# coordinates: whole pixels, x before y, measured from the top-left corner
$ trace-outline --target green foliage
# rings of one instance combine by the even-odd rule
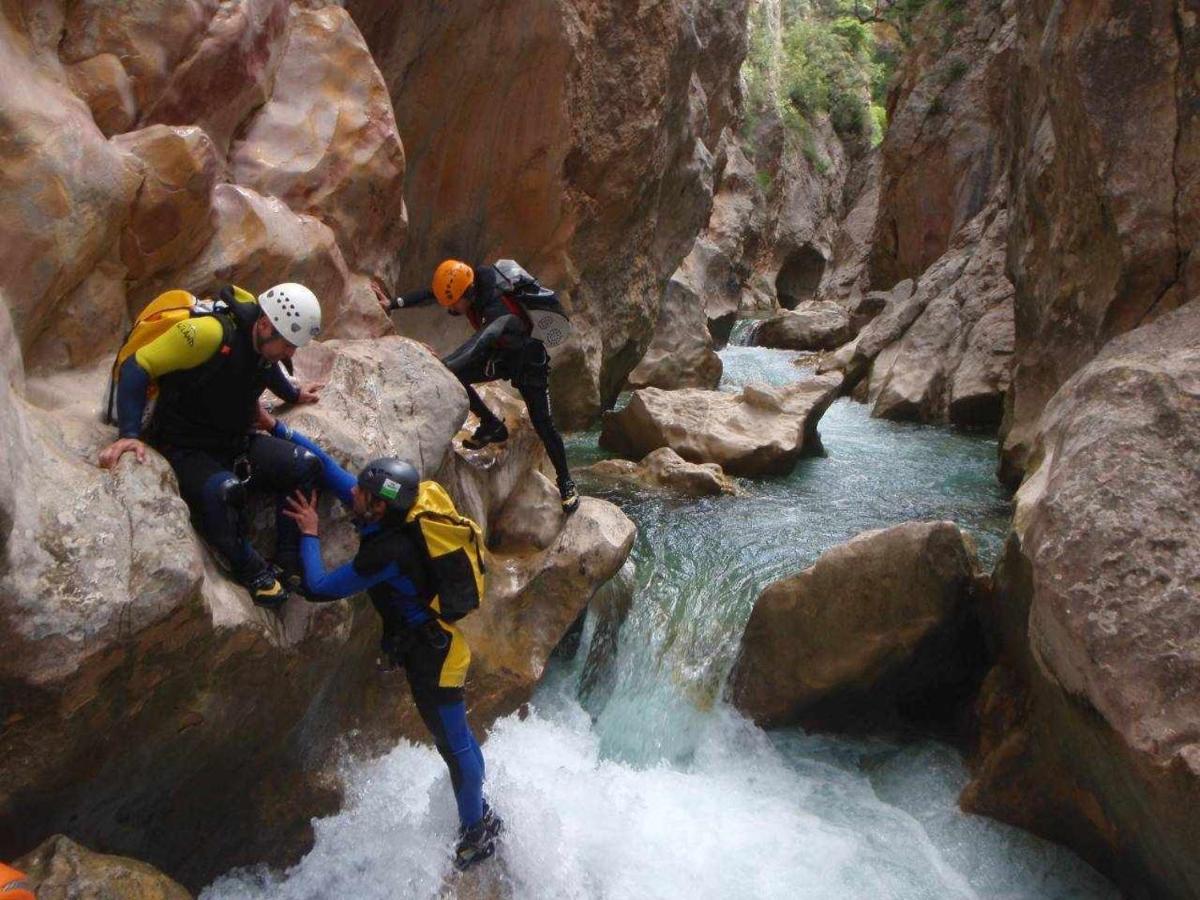
[[[883,106],[872,103],[870,107],[870,111],[872,123],[871,138],[871,147],[878,147],[881,143],[887,128],[887,114],[886,110]]]
[[[961,58],[955,57],[949,63],[943,71],[943,80],[947,85],[955,83],[963,78],[969,70],[969,64]]]

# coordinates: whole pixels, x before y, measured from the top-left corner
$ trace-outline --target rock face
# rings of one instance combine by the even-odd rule
[[[628,457],[639,458],[661,447],[669,447],[686,460],[697,463],[716,462],[729,474],[748,476],[787,474],[803,453],[820,451],[817,423],[836,395],[842,381],[839,375],[823,375],[781,389],[751,384],[739,394],[695,390],[663,391],[652,387],[636,391],[623,411],[606,413],[600,438],[601,446]]]
[[[27,874],[40,900],[73,900],[84,897],[90,900],[192,900],[192,894],[176,882],[147,864],[131,859],[92,852],[62,835],[55,835],[17,862],[16,867]]]
[[[924,307],[898,341],[878,352],[871,369],[868,396],[875,415],[887,418],[997,427],[1000,423],[1005,395],[1009,385],[1014,336],[1013,287],[1004,271],[1006,216],[1002,202],[993,203],[957,235],[951,249],[922,276],[905,312]],[[855,354],[862,358],[882,335],[872,327],[887,320],[887,311],[869,327]]]
[[[1026,481],[1018,494],[1013,529],[998,576],[994,629],[1002,641],[1002,670],[993,675],[982,705],[986,730],[975,779],[964,796],[964,805],[1066,842],[1115,875],[1133,896],[1187,897],[1200,893],[1200,827],[1193,812],[1200,801],[1200,609],[1195,602],[1200,583],[1200,537],[1194,512],[1200,481],[1200,304],[1194,303],[1115,340],[1062,386],[1043,414]]]
[[[801,304],[793,310],[783,312],[760,323],[754,332],[753,343],[758,346],[794,350],[826,350],[838,347],[853,337],[849,315],[844,307],[832,302],[809,301]]]
[[[669,280],[655,329],[655,337],[645,355],[628,377],[627,386],[633,389],[652,386],[667,390],[681,388],[716,389],[724,367],[714,348],[714,340],[709,330],[704,306],[693,282],[694,270],[693,257],[691,253],[683,265]]]
[[[398,6],[376,0],[353,0],[347,6],[363,30],[388,82],[411,169],[406,198],[411,215],[410,241],[394,287],[403,290],[427,283],[437,262],[450,255],[481,262],[512,256],[567,298],[578,334],[573,350],[556,361],[552,388],[559,420],[574,427],[588,423],[613,400],[650,343],[664,289],[708,217],[712,197],[713,151],[733,112],[733,89],[746,44],[746,3],[689,2],[628,5],[587,0],[548,4],[524,0],[499,8],[484,0],[447,4],[429,1]]]
[[[1004,177],[1007,154],[1006,129],[1010,103],[1016,27],[1015,1],[966,0],[957,16],[931,6],[924,12],[917,26],[918,39],[906,55],[888,99],[888,132],[881,148],[882,165],[878,212],[871,255],[871,286],[885,290],[904,278],[917,278],[945,253],[955,235],[984,209]]]
[[[938,694],[966,695],[972,672],[966,623],[971,619],[974,582],[978,567],[971,542],[952,522],[913,523],[865,533],[824,553],[809,570],[770,585],[758,598],[742,640],[739,658],[730,679],[730,694],[737,707],[762,725],[852,723],[868,710],[875,715],[891,706],[925,717],[931,714]]]
[[[1052,3],[1020,3],[1012,168],[1011,268],[1016,286],[1018,328],[1013,391],[1006,429],[1003,474],[1014,486],[1027,460],[1040,413],[1056,390],[1111,338],[1152,319],[1196,296],[1196,262],[1190,257],[1200,235],[1197,170],[1200,165],[1200,139],[1195,108],[1200,87],[1196,79],[1198,22],[1194,10],[1161,0],[1112,0],[1060,16]]]
[[[736,493],[736,486],[716,463],[699,464],[689,463],[668,447],[662,447],[648,454],[639,464],[628,460],[605,460],[577,471],[597,478],[631,484],[645,488],[670,490],[690,496],[701,496]]]

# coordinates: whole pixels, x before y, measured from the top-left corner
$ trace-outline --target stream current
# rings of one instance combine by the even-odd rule
[[[956,800],[968,777],[958,751],[932,740],[899,742],[808,734],[797,728],[764,732],[736,714],[721,696],[754,600],[766,584],[809,566],[822,552],[864,530],[916,519],[953,519],[976,538],[985,568],[994,562],[1008,522],[1009,502],[993,477],[997,449],[993,438],[872,419],[864,406],[841,399],[822,417],[820,431],[827,456],[803,460],[787,478],[740,482],[741,496],[687,500],[581,482],[582,489],[618,504],[639,526],[631,559],[634,600],[614,653],[603,667],[586,664],[594,630],[587,620],[575,654],[555,654],[523,720],[516,715],[497,721],[483,745],[487,769],[486,793],[508,824],[497,858],[464,875],[452,874],[449,855],[457,825],[446,769],[432,748],[403,741],[382,758],[343,761],[347,803],[339,814],[315,822],[316,846],[290,871],[242,870],[223,876],[201,894],[203,900],[450,897],[615,898],[1117,898],[1113,886],[1070,852],[1019,830],[959,811]],[[806,375],[795,353],[732,345],[723,351],[723,390],[753,382],[783,384]],[[604,457],[593,431],[568,440],[574,466]]]

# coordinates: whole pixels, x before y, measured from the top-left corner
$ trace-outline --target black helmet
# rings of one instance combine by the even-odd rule
[[[374,497],[385,501],[391,511],[404,513],[409,510],[416,499],[420,478],[418,471],[408,462],[397,458],[387,457],[374,460],[363,468],[357,480],[358,486]]]

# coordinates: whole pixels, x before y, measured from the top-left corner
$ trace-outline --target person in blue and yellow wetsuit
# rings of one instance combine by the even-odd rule
[[[290,498],[285,513],[295,520],[301,532],[301,554],[307,597],[313,602],[334,601],[366,590],[383,623],[382,651],[386,660],[404,668],[416,707],[449,771],[460,821],[459,839],[455,851],[455,865],[462,870],[493,855],[502,823],[483,797],[484,759],[467,721],[464,688],[471,655],[464,635],[454,624],[440,620],[431,605],[437,590],[426,556],[405,519],[419,492],[420,478],[414,466],[402,460],[388,457],[370,462],[355,478],[309,439],[260,409],[258,425],[273,436],[293,442],[321,460],[321,485],[351,509],[361,542],[353,560],[327,572],[320,551],[316,494],[299,491]]]
[[[144,462],[147,443],[162,453],[175,472],[181,492],[203,537],[217,550],[256,603],[275,609],[287,599],[288,591],[280,581],[281,572],[299,582],[299,534],[294,522],[282,514],[283,497],[294,488],[314,485],[321,469],[315,456],[291,443],[251,432],[264,388],[287,402],[317,403],[320,384],[295,387],[280,366],[320,332],[320,307],[316,297],[301,284],[278,284],[256,298],[238,288],[225,288],[218,297],[225,303],[210,315],[197,315],[179,322],[127,358],[120,369],[117,392],[118,439],[100,453],[99,464],[112,469],[128,451]],[[245,535],[244,512],[247,486],[279,493],[276,571],[253,548]],[[159,395],[148,426],[142,427],[150,383],[157,382]]]

